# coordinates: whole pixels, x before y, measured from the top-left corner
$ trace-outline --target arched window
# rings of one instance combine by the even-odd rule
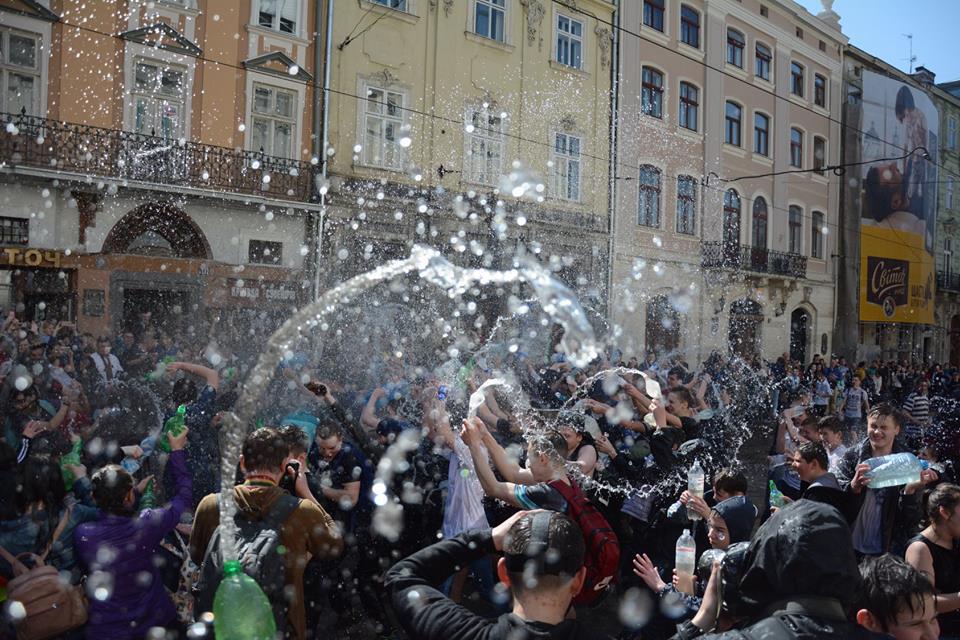
[[[662,118],[663,112],[663,96],[664,78],[661,72],[649,66],[642,67],[642,111],[646,114],[658,118]]]
[[[640,168],[639,179],[639,191],[638,224],[651,227],[659,228],[660,222],[661,178],[661,171],[652,165],[645,165]]]
[[[736,103],[731,101],[727,101],[725,109],[725,143],[738,147],[741,146],[742,108],[742,107]]]
[[[751,243],[753,247],[767,249],[767,239],[768,211],[766,202],[763,197],[758,197],[754,200],[753,209],[752,234],[751,235],[752,241]]]
[[[646,315],[645,341],[648,350],[651,350],[659,356],[667,354],[677,349],[680,342],[680,317],[678,312],[665,295],[658,295],[647,304]]]
[[[734,247],[738,247],[740,240],[740,235],[742,204],[741,199],[736,190],[728,189],[724,195],[723,239],[725,245]]]
[[[745,39],[743,34],[733,28],[728,28],[727,33],[727,55],[726,62],[742,69],[744,65],[743,60],[743,56],[745,45]]]

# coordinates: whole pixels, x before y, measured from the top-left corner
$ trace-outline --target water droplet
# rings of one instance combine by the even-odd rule
[[[337,255],[338,259],[343,260],[347,259],[347,258],[349,254],[348,250],[344,248],[341,248],[337,253]]]
[[[359,154],[362,150],[362,145],[358,144],[356,144],[353,148],[353,152],[357,154]]]
[[[403,148],[409,148],[412,143],[412,138],[405,136],[399,139],[398,144]]]
[[[289,67],[288,72],[289,75],[294,76],[298,75],[300,71],[300,67],[298,65],[294,64]]]
[[[246,127],[244,123],[240,123],[238,126],[238,131],[243,132],[245,131]]]

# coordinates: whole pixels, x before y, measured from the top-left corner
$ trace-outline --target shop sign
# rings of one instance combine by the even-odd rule
[[[58,251],[43,250],[35,249],[26,249],[11,247],[6,247],[1,249],[0,263],[11,266],[25,266],[36,267],[40,266],[45,267],[59,268],[61,264],[62,253]]]
[[[249,300],[256,300],[260,298],[260,290],[259,286],[249,286],[245,284],[243,280],[231,280],[229,283],[231,297]]]
[[[296,286],[285,283],[247,281],[240,279],[228,279],[228,285],[231,298],[252,301],[256,301],[261,299],[272,302],[295,302],[297,298]]]

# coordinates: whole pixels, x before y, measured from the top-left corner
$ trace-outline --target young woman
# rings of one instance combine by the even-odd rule
[[[929,525],[909,543],[905,557],[906,561],[929,578],[936,588],[935,604],[941,631],[941,640],[960,639],[960,562],[957,545],[960,540],[960,486],[949,484],[940,484],[928,496],[926,513],[929,519]]]
[[[598,458],[597,451],[593,443],[593,439],[586,430],[585,423],[581,416],[572,415],[562,415],[558,421],[558,430],[567,442],[568,451],[567,460],[576,464],[587,478],[593,478]]]

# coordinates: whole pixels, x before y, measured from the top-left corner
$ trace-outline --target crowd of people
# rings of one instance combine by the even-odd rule
[[[457,354],[455,364],[431,369],[390,353],[361,373],[330,366],[308,353],[286,354],[231,474],[240,560],[265,592],[281,637],[487,638],[883,638],[960,638],[960,491],[955,476],[960,369],[818,358],[806,365],[785,357],[761,366],[715,353],[695,368],[679,357],[625,357],[614,349],[581,369],[554,347],[534,356],[516,349]],[[247,363],[221,346],[159,330],[147,314],[115,336],[79,335],[70,324],[25,322],[11,312],[0,328],[0,405],[4,420],[0,451],[0,567],[4,612],[0,637],[199,638],[212,632],[214,595],[226,563],[221,546],[221,447]],[[875,459],[899,453],[918,455],[921,471],[907,483],[872,487]],[[745,441],[770,433],[767,485],[736,458]],[[677,565],[681,546],[695,568]]]

